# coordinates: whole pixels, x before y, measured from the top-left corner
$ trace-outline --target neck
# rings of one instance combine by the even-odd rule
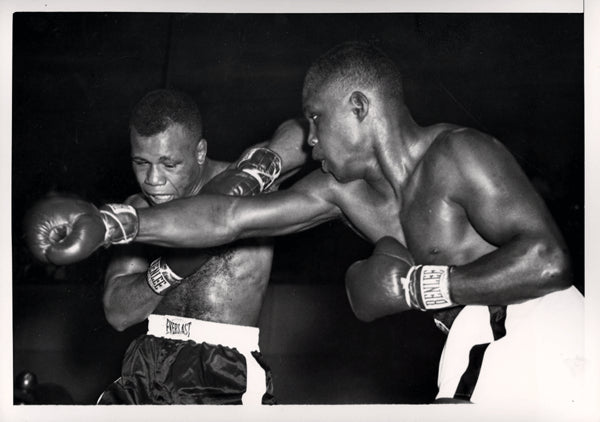
[[[378,125],[375,146],[376,163],[373,181],[384,189],[392,189],[396,196],[400,196],[401,192],[410,178],[429,145],[427,133],[427,129],[420,126],[415,122],[407,109],[403,107],[401,111],[396,110],[390,115],[382,117]]]

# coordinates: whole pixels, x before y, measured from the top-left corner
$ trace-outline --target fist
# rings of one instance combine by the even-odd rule
[[[384,237],[377,242],[373,253],[368,259],[355,262],[347,270],[345,280],[348,298],[352,309],[358,319],[368,322],[381,317],[405,311],[411,309],[407,301],[402,281],[413,265],[413,260],[408,250],[396,240],[390,237]]]
[[[103,245],[106,231],[100,212],[93,204],[78,199],[56,196],[41,200],[32,207],[27,214],[24,221],[26,242],[33,255],[42,262],[63,265],[82,260],[94,252],[99,246]]]

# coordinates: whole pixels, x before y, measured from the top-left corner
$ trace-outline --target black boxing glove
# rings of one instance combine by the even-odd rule
[[[282,164],[281,159],[278,154],[267,148],[252,148],[245,153],[236,163],[232,168],[227,169],[210,180],[202,189],[202,193],[222,194],[234,196],[248,196],[258,194],[269,189],[269,188],[281,173]]]
[[[138,233],[138,219],[136,210],[132,206],[121,204],[107,204],[99,209],[89,202],[77,199],[58,196],[41,200],[29,210],[25,218],[25,236],[28,247],[34,256],[40,261],[57,265],[64,265],[74,263],[85,259],[101,246],[107,247],[113,244],[130,243]]]
[[[359,320],[370,321],[384,316],[398,313],[412,309],[426,310],[447,308],[454,305],[450,297],[449,288],[449,275],[452,267],[435,265],[414,265],[412,256],[404,246],[392,237],[385,237],[376,242],[373,254],[367,259],[356,262],[347,270],[345,280],[347,293],[351,307]]]

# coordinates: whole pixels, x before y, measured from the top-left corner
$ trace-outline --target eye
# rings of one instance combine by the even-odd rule
[[[132,159],[133,164],[136,166],[141,166],[146,165],[149,163],[143,160],[137,159]]]
[[[161,164],[167,169],[174,169],[181,163],[179,162],[165,161]]]

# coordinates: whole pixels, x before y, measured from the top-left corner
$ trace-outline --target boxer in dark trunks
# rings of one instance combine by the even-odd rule
[[[140,244],[131,244],[116,248],[107,268],[103,301],[107,321],[119,331],[148,319],[148,332],[130,344],[123,361],[121,377],[107,388],[99,400],[99,404],[246,404],[274,403],[271,374],[259,351],[258,318],[270,275],[273,252],[272,243],[265,238],[244,240],[211,250],[188,249],[167,250]],[[158,90],[149,93],[134,107],[130,121],[131,161],[140,192],[128,198],[125,204],[141,209],[196,195],[201,191],[232,195],[246,195],[274,189],[281,170],[280,157],[266,148],[253,147],[233,168],[230,163],[213,160],[207,156],[207,142],[202,136],[202,121],[197,105],[188,95],[173,90]],[[298,121],[289,120],[276,131],[273,142],[293,142],[301,146],[306,135]],[[58,198],[56,206],[63,205]]]

